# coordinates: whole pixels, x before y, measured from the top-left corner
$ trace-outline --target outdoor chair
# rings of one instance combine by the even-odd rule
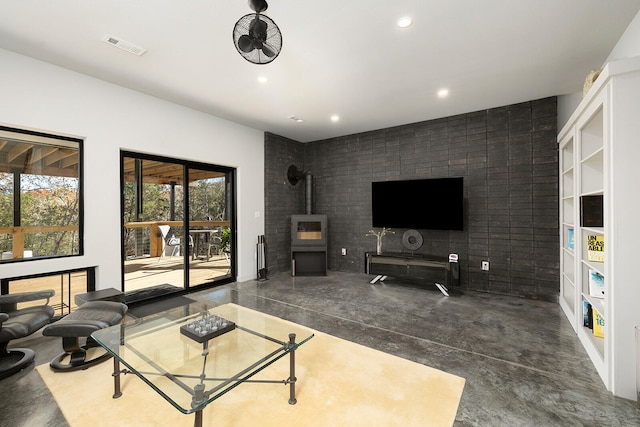
[[[169,249],[170,251],[169,256],[171,257],[180,254],[181,246],[181,238],[176,236],[169,225],[160,225],[158,227],[162,233],[163,243],[163,248],[160,259],[162,259],[166,254]],[[189,237],[189,247],[192,248],[193,246],[193,241],[190,235]]]

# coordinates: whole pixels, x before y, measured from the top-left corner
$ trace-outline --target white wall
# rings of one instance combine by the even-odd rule
[[[613,61],[640,56],[640,11],[631,22],[612,50],[602,66],[603,67],[608,63]],[[582,99],[582,92],[574,94],[564,95],[558,96],[558,130],[562,129],[581,101]]]
[[[622,59],[635,57],[636,56],[640,56],[640,11],[631,22],[621,37],[614,48],[610,53],[605,63]]]
[[[581,101],[583,96],[582,91],[574,94],[558,96],[557,99],[558,130],[562,129],[568,121],[571,116],[574,112]]]
[[[196,111],[52,65],[0,49],[0,120],[2,124],[76,136],[84,139],[85,255],[78,257],[13,263],[0,266],[0,277],[4,278],[98,265],[96,288],[121,288],[120,234],[120,182],[119,153],[121,149],[210,163],[237,168],[238,224],[238,281],[256,278],[255,250],[258,234],[264,234],[264,139],[263,132]]]

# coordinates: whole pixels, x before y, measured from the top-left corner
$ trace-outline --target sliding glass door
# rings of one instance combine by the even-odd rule
[[[128,301],[146,299],[195,287],[233,280],[235,273],[232,239],[233,231],[234,194],[233,169],[218,166],[126,152],[121,154],[122,174],[123,240],[123,263],[124,289],[128,296]]]
[[[188,175],[192,179],[188,188],[189,214],[189,237],[193,247],[192,254],[190,258],[189,279],[190,287],[212,282],[220,278],[227,278],[231,276],[231,243],[230,238],[231,232],[227,206],[231,203],[228,195],[233,193],[229,190],[231,181],[228,174],[221,175],[208,170],[189,168]]]

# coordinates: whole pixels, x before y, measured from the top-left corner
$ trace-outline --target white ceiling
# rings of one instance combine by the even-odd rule
[[[316,1],[294,0],[269,0],[268,14],[283,32],[283,51],[271,64],[251,65],[236,52],[231,35],[235,21],[252,10],[244,0],[2,0],[0,18],[0,47],[152,95],[264,131],[306,142],[463,113],[551,96],[580,92],[588,71],[601,66],[640,7],[640,0],[334,0]],[[147,49],[140,58],[102,42],[106,33]],[[413,25],[403,30],[394,24],[398,18],[408,15],[414,17]],[[449,88],[450,96],[441,100],[435,93],[442,88]],[[334,113],[341,117],[338,123],[329,121]],[[267,84],[257,82],[259,76],[267,76]],[[302,123],[292,121],[290,115],[304,119]]]

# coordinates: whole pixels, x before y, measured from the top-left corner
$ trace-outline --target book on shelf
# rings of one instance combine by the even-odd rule
[[[589,329],[593,329],[593,314],[592,305],[587,301],[583,301],[583,326],[589,328]]]
[[[594,308],[593,309],[593,334],[595,337],[599,337],[604,338],[604,329],[605,323],[604,319],[598,311]]]
[[[582,227],[603,227],[603,195],[589,195],[580,197],[580,218]]]
[[[593,297],[604,298],[605,294],[604,285],[604,276],[597,271],[589,268],[588,275],[589,295]]]
[[[574,230],[575,229],[571,228],[567,230],[567,245],[568,249],[573,250],[574,248]]]
[[[587,257],[588,261],[604,262],[604,235],[587,235]]]

